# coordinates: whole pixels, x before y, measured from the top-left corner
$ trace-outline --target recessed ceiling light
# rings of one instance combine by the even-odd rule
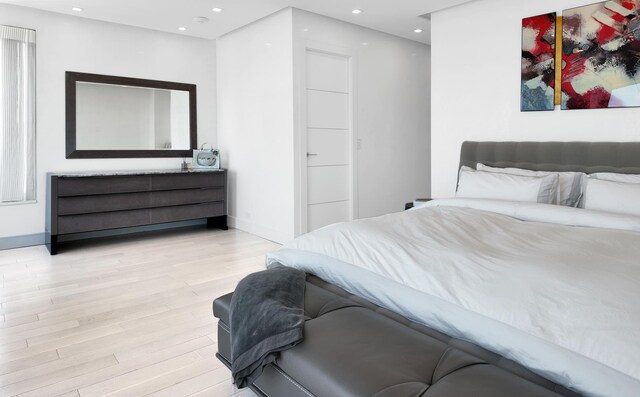
[[[352,13],[358,15],[356,14],[361,14],[363,11],[359,9],[354,9],[353,8]]]
[[[423,31],[424,30],[420,28],[416,28],[415,30],[414,28],[414,33],[422,33]]]
[[[78,7],[72,7],[72,11],[79,12],[81,12],[85,9]]]
[[[206,23],[209,22],[209,18],[202,16],[197,16],[193,18],[194,22],[202,23]]]
[[[214,12],[219,13],[223,11],[223,9],[221,8],[215,7],[211,10]]]
[[[178,27],[178,30],[181,31],[185,31],[188,29],[185,27]]]
[[[367,46],[370,44],[367,42],[362,42],[362,44],[361,42],[362,46]]]

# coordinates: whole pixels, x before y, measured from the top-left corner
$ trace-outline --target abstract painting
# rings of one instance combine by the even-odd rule
[[[533,111],[554,110],[555,85],[556,16],[555,12],[543,15],[526,18],[522,20],[522,46],[521,69],[521,111]]]
[[[584,109],[630,107],[640,106],[640,20],[637,0],[613,0],[563,11],[562,88],[562,109]]]

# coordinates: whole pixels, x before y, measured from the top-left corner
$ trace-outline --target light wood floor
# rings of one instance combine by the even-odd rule
[[[211,303],[214,298],[232,291],[239,280],[247,274],[264,269],[264,254],[279,247],[273,243],[236,230],[227,231],[192,229],[167,233],[133,237],[105,239],[62,246],[59,256],[50,256],[44,246],[0,251],[0,396],[189,396],[228,396],[234,394],[229,371],[214,356],[217,349],[216,321],[212,315]],[[254,395],[246,390],[234,395],[246,397]]]

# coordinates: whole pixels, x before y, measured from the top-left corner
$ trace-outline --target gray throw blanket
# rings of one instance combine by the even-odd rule
[[[306,274],[300,270],[284,267],[278,267],[249,275],[240,281],[232,297],[230,308],[232,374],[235,385],[239,388],[248,387],[261,375],[264,367],[275,360],[279,353],[296,345],[303,340],[304,314],[304,295],[306,280]]]

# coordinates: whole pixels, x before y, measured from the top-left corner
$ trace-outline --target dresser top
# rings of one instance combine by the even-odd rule
[[[92,171],[70,172],[56,172],[46,173],[50,176],[65,177],[90,177],[113,176],[142,175],[167,174],[184,174],[207,173],[213,173],[224,172],[226,169],[191,169],[187,170],[175,169],[157,169],[155,170],[128,170],[106,171]]]

